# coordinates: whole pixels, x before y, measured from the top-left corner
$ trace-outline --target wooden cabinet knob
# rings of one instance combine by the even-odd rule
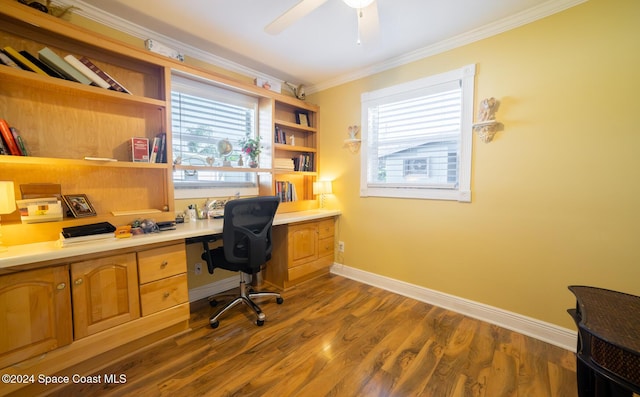
[[[74,282],[75,285],[81,285],[83,283],[83,279],[81,278],[77,279]]]
[[[168,265],[168,260],[167,262],[166,260],[162,262],[160,267],[163,269]]]
[[[163,297],[165,299],[169,297],[170,295],[170,293],[168,292],[164,292]]]
[[[60,283],[56,286],[57,290],[62,290],[66,288],[66,283]]]

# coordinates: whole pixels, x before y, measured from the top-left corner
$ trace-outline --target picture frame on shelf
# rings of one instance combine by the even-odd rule
[[[96,216],[97,214],[93,206],[90,202],[88,198],[85,194],[75,194],[71,195],[62,195],[65,203],[69,209],[73,217],[78,218],[83,217]]]
[[[296,119],[296,123],[303,126],[308,127],[310,127],[309,118],[309,113],[305,111],[296,111],[295,113]]]

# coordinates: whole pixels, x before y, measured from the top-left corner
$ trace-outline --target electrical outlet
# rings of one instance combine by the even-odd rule
[[[200,275],[202,272],[202,264],[200,263],[196,263],[194,267],[194,271],[195,275]]]
[[[338,251],[344,253],[345,247],[345,243],[343,241],[339,241],[338,244]]]

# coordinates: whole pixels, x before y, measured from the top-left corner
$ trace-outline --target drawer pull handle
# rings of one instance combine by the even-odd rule
[[[168,260],[167,262],[166,260],[162,262],[160,267],[163,269],[168,265]]]
[[[164,292],[163,294],[163,298],[165,299],[169,297],[170,295],[170,293],[168,292]]]
[[[83,279],[81,278],[77,279],[74,282],[75,285],[81,285],[83,283]]]
[[[59,283],[56,288],[58,289],[56,290],[61,290],[65,289],[66,285],[66,283],[62,282],[64,283]]]

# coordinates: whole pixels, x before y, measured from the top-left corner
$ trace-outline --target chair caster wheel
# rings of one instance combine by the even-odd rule
[[[257,320],[256,323],[257,326],[263,326],[264,324],[264,320]]]
[[[277,305],[278,304],[282,304],[284,300],[283,299],[282,297],[278,297],[276,300]]]
[[[216,321],[210,323],[211,328],[215,329],[218,328],[219,324],[219,321],[216,320]]]
[[[209,304],[211,307],[216,307],[218,303],[216,300],[211,300],[210,299]]]

